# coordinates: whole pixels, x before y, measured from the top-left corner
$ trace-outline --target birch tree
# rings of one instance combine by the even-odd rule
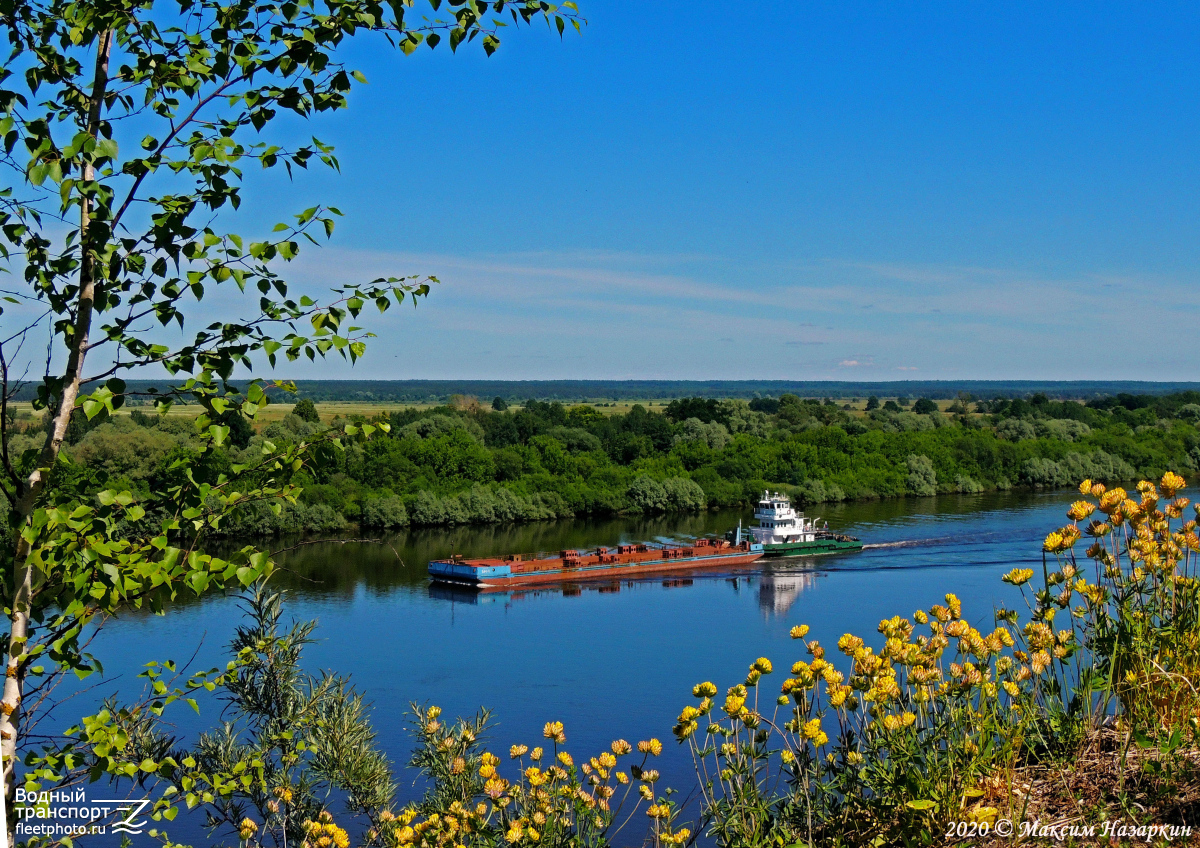
[[[316,138],[295,146],[282,141],[279,119],[342,109],[362,74],[346,66],[343,49],[353,36],[385,39],[405,55],[426,47],[498,49],[503,28],[543,22],[559,35],[582,24],[573,2],[558,6],[539,0],[272,0],[11,0],[0,5],[0,27],[11,49],[0,67],[0,196],[0,251],[8,276],[0,284],[0,488],[9,513],[3,552],[3,599],[10,626],[0,720],[5,789],[11,816],[15,760],[25,757],[35,780],[81,781],[117,768],[120,757],[85,749],[91,729],[33,756],[38,723],[61,675],[96,670],[87,642],[101,620],[133,606],[159,608],[177,594],[251,583],[270,570],[269,556],[250,545],[225,558],[206,554],[203,540],[230,512],[256,499],[277,504],[297,496],[289,476],[312,461],[317,442],[279,447],[266,442],[258,459],[207,480],[181,467],[179,485],[147,498],[108,488],[85,498],[60,485],[72,472],[62,447],[73,415],[94,419],[114,414],[133,396],[124,377],[162,375],[165,386],[150,398],[161,408],[184,401],[201,406],[196,429],[204,452],[217,451],[227,437],[229,415],[253,417],[269,398],[258,380],[234,386],[235,371],[336,355],[355,361],[364,354],[368,334],[352,324],[362,310],[388,307],[426,294],[429,278],[402,276],[335,288],[322,303],[293,294],[282,270],[305,245],[329,238],[340,212],[327,206],[305,209],[259,237],[231,230],[242,197],[245,169],[285,169],[294,176],[312,165],[338,168],[334,149]],[[40,447],[16,451],[12,399],[31,382],[47,423]],[[195,326],[199,302],[219,288],[239,291],[242,315]],[[370,436],[370,428],[353,428],[325,437],[329,447]],[[45,367],[28,372],[34,348]]]

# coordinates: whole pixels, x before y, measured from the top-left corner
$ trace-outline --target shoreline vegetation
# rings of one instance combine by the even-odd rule
[[[153,818],[173,818],[171,792],[181,782],[218,833],[236,832],[242,844],[348,848],[355,832],[363,845],[390,848],[612,848],[617,845],[688,846],[704,835],[717,848],[769,848],[967,845],[1193,844],[1200,802],[1200,697],[1194,684],[1200,671],[1199,507],[1180,494],[1186,480],[1169,471],[1156,482],[1142,480],[1129,491],[1085,479],[1066,514],[1069,523],[1046,534],[1042,569],[1014,568],[1001,579],[1020,590],[1024,609],[996,609],[990,620],[965,617],[963,599],[947,593],[943,602],[880,621],[877,635],[843,634],[834,646],[821,645],[801,623],[790,631],[801,658],[786,668],[760,656],[733,683],[696,682],[667,740],[617,738],[592,756],[569,750],[569,726],[549,715],[540,737],[498,752],[487,749],[491,712],[453,719],[435,706],[412,706],[410,730],[414,743],[405,778],[418,775],[424,797],[404,805],[396,804],[397,777],[381,751],[361,695],[346,677],[305,675],[298,660],[317,622],[281,627],[281,600],[261,583],[245,596],[246,622],[237,630],[227,671],[211,682],[234,719],[189,750],[172,748],[171,725],[157,713],[121,712],[129,741],[113,747],[113,762],[163,792]],[[196,766],[234,773],[250,754],[273,767],[202,796],[191,789]],[[695,766],[695,784],[668,788],[654,762],[666,744],[686,746]],[[347,792],[346,808],[335,813],[321,793],[331,787]],[[310,713],[322,719],[288,724],[286,733],[274,732],[285,718]]]
[[[702,832],[721,848],[804,846],[1091,844],[1194,844],[1200,789],[1197,751],[1200,699],[1194,684],[1200,665],[1200,583],[1196,577],[1199,508],[1178,494],[1186,481],[1169,471],[1158,482],[1142,481],[1130,492],[1085,479],[1062,527],[1045,536],[1042,574],[1016,567],[1002,579],[1021,589],[1025,610],[997,609],[991,622],[967,620],[959,597],[880,622],[876,639],[847,633],[827,649],[798,624],[790,633],[805,657],[780,670],[765,656],[752,661],[744,680],[731,686],[697,682],[672,731],[677,742],[689,748],[695,765],[698,812],[677,802],[652,765],[663,743],[617,739],[602,754],[577,762],[567,750],[563,723],[547,722],[539,748],[516,745],[503,757],[491,754],[480,741],[489,717],[441,721],[436,707],[416,710],[418,749],[410,764],[431,783],[424,800],[389,815],[382,833],[387,844],[433,848],[450,837],[466,845],[612,845],[631,805],[650,819],[647,845],[691,845]]]
[[[1159,476],[1171,467],[1190,474],[1200,469],[1200,392],[1169,395],[1120,395],[1081,402],[1047,397],[935,400],[873,397],[852,403],[784,396],[746,401],[686,398],[653,404],[593,405],[530,401],[520,408],[458,395],[445,405],[385,410],[362,405],[329,418],[309,399],[250,421],[238,414],[226,415],[229,436],[223,447],[204,453],[191,418],[132,408],[129,415],[74,416],[57,473],[64,492],[75,498],[110,487],[138,493],[166,490],[190,473],[201,484],[260,454],[263,444],[296,445],[312,441],[329,428],[362,423],[389,424],[389,431],[294,470],[291,480],[302,492],[295,502],[249,502],[224,520],[217,532],[238,539],[286,534],[478,524],[502,524],[584,517],[686,513],[747,505],[768,488],[786,493],[801,507],[829,502],[1000,490],[1064,488],[1083,478],[1112,483]],[[13,421],[12,454],[18,456],[41,443],[43,424],[27,413]]]

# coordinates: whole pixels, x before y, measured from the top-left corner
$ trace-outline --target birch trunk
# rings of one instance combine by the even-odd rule
[[[92,205],[89,197],[81,196],[79,242],[81,254],[79,291],[76,302],[76,313],[59,403],[35,469],[26,480],[15,507],[22,535],[18,537],[14,558],[14,593],[10,616],[10,629],[3,694],[0,698],[0,762],[3,767],[5,824],[5,834],[10,845],[15,843],[11,820],[15,788],[15,774],[20,728],[20,707],[26,670],[26,648],[29,637],[31,603],[34,584],[34,570],[29,561],[31,546],[24,533],[59,455],[80,390],[92,321],[96,279],[96,270],[89,233]],[[113,32],[106,29],[98,37],[95,73],[89,108],[87,131],[94,137],[98,135],[107,87]],[[94,180],[94,169],[90,162],[82,166],[81,181]]]

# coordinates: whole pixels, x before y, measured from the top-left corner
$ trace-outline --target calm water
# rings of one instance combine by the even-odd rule
[[[454,553],[476,555],[571,548],[722,532],[750,513],[728,512],[685,518],[562,523],[506,528],[468,528],[400,534],[383,544],[307,545],[282,555],[278,584],[290,589],[290,615],[321,622],[305,665],[349,674],[373,703],[378,736],[396,764],[405,798],[418,791],[403,765],[407,758],[406,712],[410,702],[436,703],[450,716],[472,714],[484,705],[494,710],[493,749],[503,753],[514,741],[538,745],[543,722],[560,719],[566,726],[569,749],[578,757],[595,755],[614,738],[663,740],[662,783],[688,792],[693,783],[690,761],[669,732],[694,683],[710,679],[723,689],[741,681],[754,658],[767,655],[782,670],[802,655],[787,634],[793,624],[808,623],[813,637],[832,648],[841,634],[853,631],[872,641],[879,619],[941,602],[946,591],[960,595],[966,616],[990,619],[993,606],[1014,603],[1016,592],[999,578],[1012,567],[1040,563],[1040,539],[1063,522],[1072,492],[1047,494],[1005,493],[831,506],[816,511],[836,530],[851,533],[876,546],[854,554],[770,561],[747,568],[562,589],[480,595],[431,587],[424,573],[428,560]],[[114,622],[100,635],[95,652],[105,659],[108,677],[93,693],[134,689],[140,664],[151,658],[185,660],[199,649],[194,668],[216,665],[241,613],[235,598],[213,597],[175,607],[164,617],[138,616]],[[176,730],[185,737],[217,722],[218,707],[210,704],[201,718],[178,710]],[[173,838],[204,841],[185,821],[168,828]]]

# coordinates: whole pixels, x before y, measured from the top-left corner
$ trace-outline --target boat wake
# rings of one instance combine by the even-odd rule
[[[863,550],[876,549],[888,549],[922,547],[977,543],[981,541],[987,541],[988,536],[998,534],[963,534],[965,535],[934,537],[930,538],[879,543],[869,543],[863,545]]]

